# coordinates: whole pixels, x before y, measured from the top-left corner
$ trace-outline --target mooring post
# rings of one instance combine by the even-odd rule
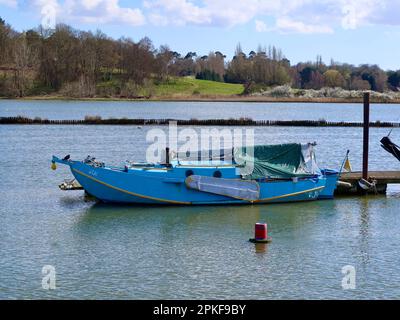
[[[166,165],[169,166],[170,164],[170,148],[168,147],[166,147]]]
[[[363,96],[364,104],[364,111],[363,132],[363,170],[362,175],[363,179],[368,179],[368,164],[369,142],[369,124],[370,102],[370,94],[369,92],[365,92]]]

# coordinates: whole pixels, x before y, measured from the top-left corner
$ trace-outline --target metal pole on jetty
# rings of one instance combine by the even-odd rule
[[[369,142],[369,125],[370,103],[370,94],[369,92],[365,92],[363,97],[364,105],[364,111],[363,132],[363,165],[362,178],[366,180],[368,179],[368,164]]]

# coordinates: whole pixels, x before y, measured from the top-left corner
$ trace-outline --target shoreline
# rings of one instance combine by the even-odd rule
[[[145,101],[154,102],[243,102],[266,103],[336,103],[340,104],[349,103],[363,103],[363,98],[308,98],[278,98],[262,96],[213,96],[209,95],[193,96],[163,96],[146,98],[142,97],[135,98],[101,97],[76,98],[63,96],[51,95],[47,95],[45,96],[31,96],[19,98],[12,98],[0,97],[1,101],[13,100],[28,101],[108,101],[113,102],[118,101],[141,102]],[[400,99],[389,100],[376,98],[371,98],[371,103],[388,104],[400,104]]]

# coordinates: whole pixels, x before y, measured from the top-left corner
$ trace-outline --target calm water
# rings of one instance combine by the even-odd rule
[[[56,186],[71,174],[64,166],[55,171],[50,171],[50,158],[52,154],[64,155],[68,153],[79,160],[89,154],[115,165],[127,159],[144,160],[145,138],[148,127],[141,128],[118,126],[19,126],[0,126],[0,175],[0,298],[63,298],[118,299],[249,298],[254,299],[293,298],[400,298],[400,255],[398,249],[400,241],[400,189],[392,186],[388,196],[373,196],[366,198],[347,197],[335,200],[304,203],[231,207],[148,207],[103,205],[85,201],[81,191],[63,192]],[[91,104],[56,102],[53,110],[50,103],[0,101],[0,116],[22,114],[33,116],[45,116],[49,118],[80,118],[87,114],[99,114],[104,117],[141,115],[146,117],[156,113],[161,117],[170,117],[172,110],[183,117],[209,118],[225,112],[218,103],[200,113],[199,108],[179,113],[183,105],[170,103],[145,103],[142,115],[138,103]],[[334,168],[338,167],[347,149],[351,149],[350,158],[354,169],[360,169],[361,140],[362,130],[358,128],[271,128],[255,128],[257,143],[264,143],[317,141],[317,155],[320,163]],[[257,113],[262,108],[273,113],[276,118],[315,118],[360,120],[361,115],[355,105],[338,105],[338,112],[329,111],[335,105],[285,105],[281,114],[279,105],[233,104],[231,116],[242,116],[241,112],[246,106],[248,115]],[[400,163],[379,147],[379,139],[387,133],[387,129],[371,129],[371,169],[399,169]],[[248,243],[256,221],[267,221],[273,242],[265,246]],[[56,269],[57,289],[48,291],[41,288],[43,265],[53,265]],[[343,290],[341,270],[346,264],[356,267],[356,290]],[[383,106],[378,119],[391,119],[400,113],[400,106]],[[400,129],[395,129],[392,134],[393,140],[400,142]],[[65,110],[65,104],[72,105],[71,110]],[[13,114],[9,109],[12,104],[15,108]]]
[[[50,119],[82,119],[87,115],[99,115],[105,118],[124,118],[152,118],[157,119],[161,118],[184,119],[196,118],[201,119],[215,119],[249,117],[255,120],[315,120],[324,119],[328,121],[362,121],[362,105],[358,104],[282,103],[211,102],[155,102],[109,101],[105,102],[87,101],[32,101],[10,100],[0,100],[0,116],[15,116],[40,117]],[[400,121],[400,106],[393,104],[371,104],[371,121]]]

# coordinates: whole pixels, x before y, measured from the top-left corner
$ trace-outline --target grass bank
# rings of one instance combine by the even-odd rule
[[[293,89],[288,86],[275,87],[268,90],[247,95],[243,95],[244,87],[240,84],[235,84],[196,79],[192,77],[177,77],[161,83],[154,83],[142,88],[136,88],[134,97],[117,96],[117,95],[85,97],[74,97],[58,92],[49,94],[28,96],[21,98],[16,98],[23,100],[72,100],[95,101],[196,101],[212,102],[214,101],[221,102],[252,102],[311,103],[362,103],[362,91],[348,91],[338,88],[324,88],[320,90],[307,90]],[[371,92],[371,103],[387,103],[400,104],[400,93],[383,93]]]
[[[182,97],[195,96],[231,96],[238,95],[242,94],[244,89],[243,85],[239,84],[235,84],[195,79],[192,77],[182,77],[180,78],[174,78],[164,83],[159,84],[154,86],[154,96],[159,98],[177,96],[177,97],[184,96]]]

